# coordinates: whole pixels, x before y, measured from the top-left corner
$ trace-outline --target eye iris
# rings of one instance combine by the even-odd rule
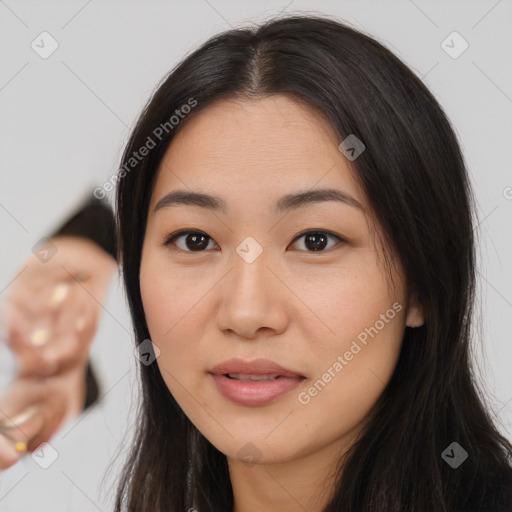
[[[309,233],[305,238],[305,244],[308,249],[312,249],[314,251],[318,251],[324,249],[327,244],[327,236],[322,233]]]
[[[202,234],[195,233],[197,234],[191,234],[187,235],[186,240],[186,242],[187,248],[193,251],[201,250],[207,247],[208,243],[208,237]],[[202,239],[202,240],[198,245],[197,243],[198,239]],[[191,243],[189,242],[192,241]]]

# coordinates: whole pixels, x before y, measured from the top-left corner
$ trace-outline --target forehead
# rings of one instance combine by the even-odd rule
[[[318,188],[338,188],[364,204],[364,197],[354,177],[354,170],[338,148],[340,141],[329,123],[312,107],[285,95],[275,95],[254,100],[233,98],[218,100],[187,121],[172,141],[160,165],[152,201],[153,206],[161,195],[174,188],[189,188],[236,200],[236,196],[250,200],[262,200],[266,197],[273,198],[298,189],[307,190]]]

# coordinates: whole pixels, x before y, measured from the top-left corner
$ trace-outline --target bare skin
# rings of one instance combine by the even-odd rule
[[[16,426],[0,437],[0,469],[5,469],[13,465],[28,452],[34,451],[43,442],[48,441],[65,425],[83,411],[86,397],[86,367],[92,342],[94,338],[101,313],[101,307],[113,276],[117,268],[116,261],[95,243],[82,237],[60,236],[51,239],[57,253],[45,263],[32,254],[22,265],[8,292],[8,300],[3,306],[1,320],[8,333],[8,343],[16,358],[18,370],[16,377],[7,390],[1,390],[0,403],[0,420],[13,420]],[[16,440],[25,443],[27,450],[15,449]],[[14,419],[20,415],[27,420],[18,422]]]
[[[371,234],[368,204],[329,125],[312,110],[281,94],[259,100],[222,100],[207,108],[183,127],[167,151],[158,174],[151,201],[141,263],[140,286],[151,339],[161,352],[156,361],[168,388],[194,425],[227,457],[234,494],[234,512],[270,512],[321,511],[332,493],[334,465],[355,439],[367,415],[389,381],[398,358],[405,326],[414,327],[423,324],[423,310],[408,290],[400,265],[395,259],[394,288],[388,286],[388,276],[380,262],[382,255]],[[217,389],[208,371],[216,364],[235,356],[243,359],[268,358],[307,377],[297,387],[264,406],[239,405],[225,398]],[[339,190],[361,203],[362,209],[332,200],[313,203],[280,214],[274,211],[276,201],[284,195],[328,188]],[[222,198],[227,204],[225,213],[195,205],[177,204],[153,210],[163,196],[177,189],[205,193]],[[248,236],[256,240],[263,252],[250,264],[235,251]],[[185,228],[207,234],[203,249],[186,234],[164,246],[167,236]],[[383,325],[351,358],[344,356],[364,329]],[[316,251],[306,242],[305,231],[327,232],[325,248]],[[318,392],[308,391],[321,378],[326,385]],[[333,369],[339,355],[346,362],[339,371]]]
[[[40,261],[35,255],[31,255],[22,265],[21,270],[9,289],[9,307],[8,311],[9,343],[18,360],[18,376],[35,376],[48,377],[79,367],[83,368],[87,362],[90,346],[97,328],[101,312],[101,306],[117,266],[115,260],[95,243],[85,238],[69,236],[61,236],[51,239],[57,253],[47,262]],[[49,333],[48,342],[36,344],[31,343],[31,335],[43,329]]]

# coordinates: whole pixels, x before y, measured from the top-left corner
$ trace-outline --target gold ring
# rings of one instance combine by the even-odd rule
[[[29,406],[23,411],[12,418],[8,419],[0,420],[0,433],[3,433],[18,427],[20,423],[21,424],[27,421],[32,418],[37,411],[37,406]]]

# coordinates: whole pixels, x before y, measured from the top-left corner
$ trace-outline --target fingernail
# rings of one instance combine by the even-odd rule
[[[27,443],[20,441],[19,441],[15,443],[15,448],[16,452],[25,452],[27,448]]]
[[[69,283],[60,283],[55,286],[49,302],[50,307],[54,308],[61,304],[65,299],[69,293],[71,286]]]
[[[48,329],[42,328],[38,328],[40,329],[35,329],[30,335],[30,340],[31,344],[35,346],[39,346],[43,345],[48,341],[49,337],[49,333]]]

